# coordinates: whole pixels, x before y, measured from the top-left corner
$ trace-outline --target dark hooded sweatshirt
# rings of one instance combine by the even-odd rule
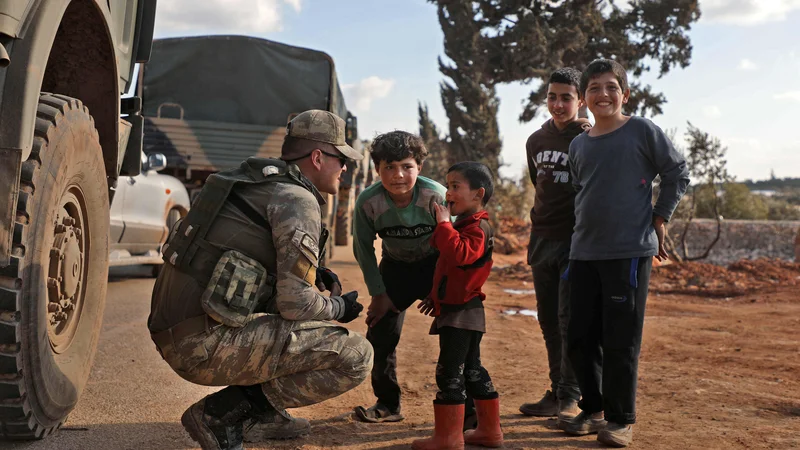
[[[530,214],[532,225],[532,235],[549,239],[564,241],[570,240],[575,222],[574,204],[575,192],[571,184],[568,154],[571,141],[578,135],[592,127],[588,119],[578,119],[567,126],[564,130],[559,130],[551,118],[528,138],[526,145],[527,159],[531,180],[535,188],[535,203]]]

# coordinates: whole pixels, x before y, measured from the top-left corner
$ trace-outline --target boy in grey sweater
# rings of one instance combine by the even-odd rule
[[[624,448],[632,441],[639,355],[652,259],[666,260],[664,223],[668,221],[690,182],[686,163],[660,128],[647,119],[623,115],[622,110],[630,95],[625,69],[615,61],[602,59],[593,61],[582,74],[580,88],[586,103],[595,118],[595,125],[591,130],[576,137],[570,145],[569,156],[572,181],[577,193],[575,204],[576,222],[572,239],[568,274],[571,291],[570,300],[571,316],[567,334],[568,352],[582,395],[580,415],[559,425],[565,432],[575,435],[598,433],[598,440],[607,445]],[[661,176],[660,191],[656,204],[652,206],[653,182],[657,175]]]

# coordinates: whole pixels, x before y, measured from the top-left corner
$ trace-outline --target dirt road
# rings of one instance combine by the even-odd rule
[[[648,449],[723,448],[800,448],[800,298],[796,288],[779,288],[777,292],[727,299],[710,299],[681,295],[653,295],[649,300],[640,372],[638,411],[634,448]],[[158,356],[145,328],[153,280],[128,269],[127,275],[111,277],[104,326],[90,382],[78,406],[63,429],[43,442],[7,446],[14,449],[179,449],[196,448],[179,424],[180,415],[191,403],[212,390],[190,384],[178,378]],[[519,404],[539,398],[548,385],[544,345],[537,321],[532,316],[503,314],[508,309],[535,308],[534,293],[508,294],[503,289],[532,290],[532,285],[519,281],[494,278],[488,285],[487,315],[489,331],[483,342],[483,359],[501,395],[503,424],[507,448],[598,448],[594,437],[570,438],[555,429],[555,420],[526,418],[517,413]],[[250,445],[246,448],[317,449],[372,449],[409,448],[410,441],[430,434],[433,419],[431,403],[436,390],[433,374],[437,355],[437,338],[427,335],[430,319],[409,309],[399,353],[399,377],[404,393],[404,422],[388,425],[371,425],[354,422],[349,413],[354,405],[368,405],[374,401],[368,381],[347,394],[322,404],[292,411],[296,415],[312,419],[313,435],[301,440]],[[357,266],[344,247],[339,247],[333,266],[347,287],[367,294]],[[363,319],[358,319],[351,328],[364,333]],[[506,256],[496,263],[503,264],[514,260]]]

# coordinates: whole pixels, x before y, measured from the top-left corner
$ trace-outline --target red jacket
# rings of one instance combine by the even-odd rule
[[[485,294],[480,290],[489,276],[492,265],[493,232],[488,220],[488,212],[481,211],[452,224],[448,222],[439,223],[435,229],[431,241],[432,246],[440,251],[435,270],[433,287],[429,296],[434,302],[436,316],[440,312],[440,304],[461,305],[476,297],[485,300]]]

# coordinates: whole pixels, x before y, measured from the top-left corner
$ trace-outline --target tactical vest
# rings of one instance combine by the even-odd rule
[[[239,184],[285,183],[295,184],[313,192],[313,186],[300,172],[297,166],[277,159],[250,157],[237,168],[210,175],[187,215],[174,226],[162,251],[163,260],[180,271],[190,275],[207,288],[202,299],[203,308],[213,319],[230,326],[239,327],[244,325],[253,312],[264,312],[267,303],[275,297],[276,275],[267,272],[257,261],[238,251],[224,251],[206,239],[207,233],[226,201],[244,213],[249,219],[269,232],[270,227],[266,219],[231,190]],[[319,245],[323,250],[327,234],[325,229]]]

